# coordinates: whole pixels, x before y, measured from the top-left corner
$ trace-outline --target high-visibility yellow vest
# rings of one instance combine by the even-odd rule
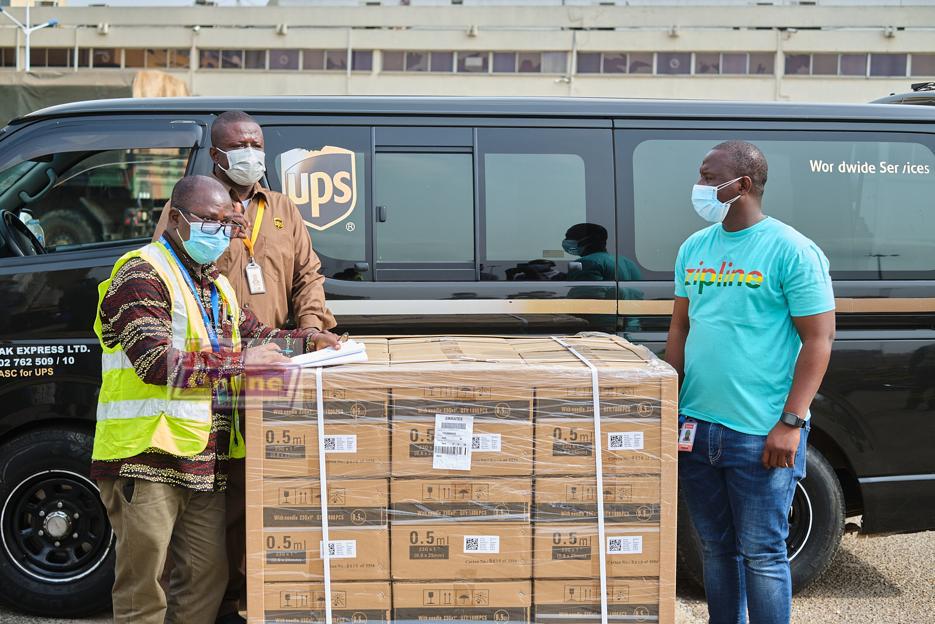
[[[106,346],[103,341],[100,306],[107,291],[121,267],[131,258],[140,257],[151,265],[169,290],[171,298],[171,346],[183,352],[210,351],[212,347],[199,304],[181,272],[181,268],[162,243],[152,243],[140,249],[126,254],[117,261],[109,279],[100,284],[98,310],[94,328],[102,347],[102,383],[99,396],[92,459],[109,460],[129,458],[151,449],[158,449],[177,456],[190,457],[203,452],[207,445],[212,423],[212,396],[210,387],[186,388],[149,384],[141,380],[120,344],[112,348]],[[240,351],[240,310],[233,288],[223,275],[214,282],[220,294],[221,316],[231,315],[233,328],[233,350]],[[244,458],[245,446],[239,430],[239,416],[236,402],[241,384],[241,379],[230,379],[230,392],[234,405],[234,416],[231,428],[230,457]]]

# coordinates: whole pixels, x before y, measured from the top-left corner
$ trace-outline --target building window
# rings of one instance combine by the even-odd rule
[[[748,58],[746,53],[723,53],[721,56],[721,73],[736,75],[748,73],[747,65]]]
[[[653,74],[653,53],[649,52],[650,53],[630,53],[628,56],[628,73],[633,74]]]
[[[0,48],[0,67],[16,67],[16,48],[10,47]]]
[[[398,51],[382,51],[382,71],[404,71],[405,65],[405,53]]]
[[[908,54],[878,54],[874,53],[870,55],[870,76],[899,76],[903,77],[907,75]]]
[[[430,59],[430,68],[432,72],[452,72],[454,65],[454,52],[432,51]]]
[[[92,64],[94,68],[120,68],[121,64],[120,54],[120,50],[113,48],[94,48],[92,54]]]
[[[176,49],[171,51],[169,58],[169,69],[190,69],[191,63],[191,51],[188,49]]]
[[[687,74],[691,73],[691,53],[657,53],[657,74]]]
[[[129,68],[142,68],[146,67],[146,50],[138,48],[126,48],[124,51],[124,67]]]
[[[790,75],[806,75],[810,73],[811,56],[807,54],[801,54],[799,55],[786,55],[785,60],[785,74]]]
[[[334,49],[332,50],[327,50],[325,57],[325,69],[329,71],[346,71],[347,67],[347,61],[348,51]]]
[[[369,50],[352,51],[352,71],[372,71],[373,65],[373,53]]]
[[[928,77],[935,76],[935,55],[931,54],[913,54],[911,58],[911,75],[915,77]]]
[[[457,63],[457,71],[465,73],[488,73],[489,53],[485,52],[458,52]],[[523,59],[520,57],[520,71],[523,71]],[[537,69],[534,71],[538,71],[538,55],[536,55]]]
[[[696,53],[695,58],[695,74],[719,74],[720,72],[721,62],[720,55],[716,53]]]
[[[589,52],[578,52],[577,55],[576,69],[577,73],[600,73],[601,69],[601,53]]]
[[[760,75],[766,74],[773,75],[775,67],[775,54],[771,53],[751,53],[749,56],[749,73]]]
[[[203,49],[199,51],[199,69],[216,69],[220,67],[220,50],[207,50]]]
[[[517,66],[517,54],[514,52],[493,52],[493,73],[512,73],[516,72]]]
[[[269,52],[269,70],[299,70],[299,65],[300,51],[296,49],[271,49]]]
[[[867,76],[867,54],[842,54],[840,57],[840,75],[851,76]]]
[[[811,70],[812,75],[838,75],[838,54],[813,54]]]
[[[325,50],[313,50],[307,49],[303,51],[302,57],[303,57],[302,65],[304,70],[319,71],[324,70],[325,56]]]
[[[407,52],[406,54],[405,71],[410,72],[428,71],[428,66],[429,54],[426,52]]]
[[[567,71],[568,56],[566,52],[543,52],[541,56],[541,67],[543,73],[552,74],[565,74]]]
[[[221,69],[243,69],[243,50],[221,50]]]
[[[539,53],[522,52],[517,54],[517,71],[520,73],[537,73],[541,72],[541,58]]]
[[[263,70],[267,69],[267,50],[263,49],[264,50],[245,50],[244,55],[244,65],[245,69]]]

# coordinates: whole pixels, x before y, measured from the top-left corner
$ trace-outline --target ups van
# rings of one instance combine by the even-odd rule
[[[219,112],[236,108],[252,114],[265,130],[268,187],[290,194],[299,207],[322,263],[328,300],[343,330],[353,334],[434,333],[559,334],[586,331],[613,332],[662,352],[672,306],[674,260],[680,243],[703,226],[688,200],[702,156],[714,145],[730,138],[755,142],[769,158],[764,210],[812,238],[829,256],[837,303],[837,334],[829,371],[813,405],[807,477],[799,486],[790,512],[789,550],[796,589],[805,586],[830,564],[848,517],[859,517],[859,531],[868,534],[935,530],[935,117],[935,109],[921,106],[768,104],[591,99],[365,98],[191,98],[85,102],[49,108],[13,121],[0,135],[0,595],[20,610],[46,615],[77,616],[102,611],[109,603],[114,552],[111,530],[88,472],[100,372],[100,351],[91,329],[99,284],[120,255],[147,242],[175,180],[186,174],[211,172],[209,124]],[[698,578],[701,561],[688,524],[680,532],[682,570]],[[607,262],[592,271],[567,250],[600,250]],[[578,244],[562,247],[572,229]]]

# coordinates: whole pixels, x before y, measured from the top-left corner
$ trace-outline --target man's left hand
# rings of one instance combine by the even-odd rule
[[[323,330],[316,335],[314,339],[315,349],[320,350],[325,348],[332,347],[338,351],[341,347],[339,337],[335,334],[329,331]]]
[[[775,468],[793,468],[800,440],[800,428],[787,425],[781,422],[777,422],[768,435],[761,458],[761,462],[766,469]]]

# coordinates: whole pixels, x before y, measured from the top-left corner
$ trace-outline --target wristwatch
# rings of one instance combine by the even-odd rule
[[[791,412],[784,411],[781,415],[779,421],[787,425],[792,427],[801,428],[805,427],[807,421],[801,418],[797,415]]]

